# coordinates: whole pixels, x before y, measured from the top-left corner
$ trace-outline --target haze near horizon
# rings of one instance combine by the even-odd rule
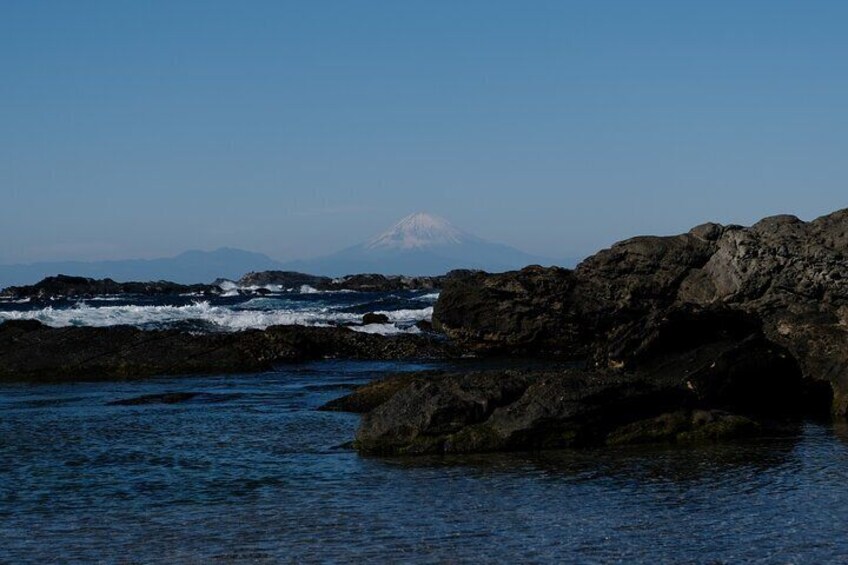
[[[683,4],[674,2],[368,2],[255,2],[249,7],[222,2],[136,3],[94,2],[83,6],[49,2],[5,2],[0,19],[0,120],[5,132],[0,144],[0,263],[169,257],[189,249],[244,248],[284,261],[320,257],[364,239],[417,209],[429,211],[482,238],[555,259],[585,256],[622,238],[645,233],[678,233],[707,220],[747,224],[774,213],[792,213],[806,220],[845,206],[848,80],[843,63],[848,47],[843,28],[848,6],[838,1]]]

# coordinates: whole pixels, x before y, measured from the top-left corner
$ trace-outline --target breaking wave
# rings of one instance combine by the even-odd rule
[[[271,299],[255,299],[243,304],[234,306],[214,305],[205,300],[186,305],[131,305],[97,306],[81,303],[69,308],[56,308],[49,306],[40,309],[0,311],[0,321],[13,320],[37,320],[51,327],[84,326],[101,327],[119,325],[129,325],[145,329],[182,327],[191,322],[201,322],[201,329],[220,331],[240,331],[250,329],[264,329],[273,325],[292,325],[321,326],[358,324],[362,314],[340,311],[335,307],[289,303],[286,308],[278,301]],[[429,318],[432,314],[432,307],[415,310],[377,311],[388,316],[391,323],[365,326],[353,326],[357,331],[386,334],[403,333],[416,333],[415,323]]]

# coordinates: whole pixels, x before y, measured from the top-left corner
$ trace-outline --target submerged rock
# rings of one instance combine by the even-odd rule
[[[117,406],[131,406],[153,404],[176,404],[186,402],[197,397],[201,393],[191,392],[171,392],[173,393],[152,394],[126,399],[117,400],[108,403],[108,405]]]

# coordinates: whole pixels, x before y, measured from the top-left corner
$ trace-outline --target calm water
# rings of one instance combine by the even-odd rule
[[[0,388],[0,562],[244,562],[372,560],[469,561],[708,562],[845,562],[848,558],[848,441],[839,429],[809,424],[796,437],[693,449],[658,448],[452,458],[402,459],[362,458],[342,446],[353,437],[357,416],[314,411],[318,405],[383,372],[420,366],[326,361],[259,375],[161,379],[137,383],[32,386],[5,385]],[[201,392],[194,400],[178,405],[108,406],[108,401],[171,391]]]

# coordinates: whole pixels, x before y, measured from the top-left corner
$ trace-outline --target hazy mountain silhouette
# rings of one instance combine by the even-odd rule
[[[323,257],[285,263],[285,269],[332,276],[366,272],[388,274],[426,275],[441,274],[455,268],[471,268],[497,272],[515,269],[534,263],[552,264],[556,261],[532,255],[502,244],[489,242],[455,227],[445,219],[423,213],[416,213],[404,218],[388,230],[365,242]]]
[[[329,276],[363,273],[422,275],[435,275],[459,268],[480,269],[495,272],[516,269],[535,263],[550,265],[558,262],[529,254],[503,244],[489,242],[461,230],[442,218],[422,213],[408,216],[386,231],[365,242],[323,257],[282,263],[263,254],[232,248],[221,248],[214,251],[188,251],[174,257],[153,259],[114,260],[93,262],[69,261],[11,265],[0,265],[0,289],[14,285],[32,284],[48,276],[63,274],[96,278],[110,278],[120,282],[167,280],[180,283],[207,283],[219,278],[237,279],[250,271],[287,270]],[[568,265],[571,261],[559,262]]]
[[[25,265],[0,265],[0,288],[15,285],[32,284],[48,276],[60,274],[98,278],[111,278],[117,281],[144,281],[167,280],[185,284],[214,281],[218,277],[236,279],[247,272],[280,269],[282,264],[262,254],[231,248],[221,248],[213,251],[191,250],[171,258],[118,260],[91,262],[73,261],[36,263]]]

